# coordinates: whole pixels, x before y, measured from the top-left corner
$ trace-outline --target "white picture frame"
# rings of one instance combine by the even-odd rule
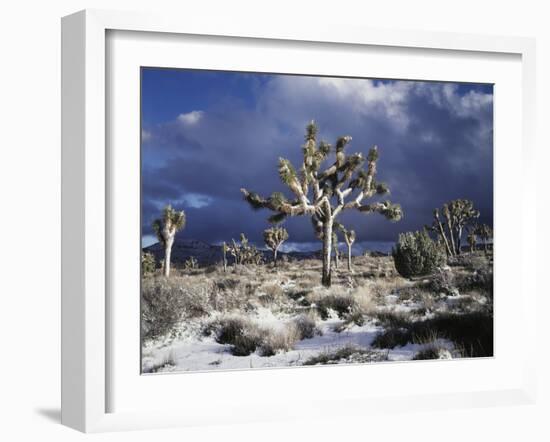
[[[111,316],[107,290],[109,286],[108,247],[111,240],[107,226],[109,215],[109,160],[106,121],[109,116],[106,74],[108,52],[106,38],[109,31],[132,31],[179,35],[211,36],[327,44],[375,46],[379,48],[425,49],[446,52],[452,51],[485,54],[510,54],[521,58],[521,135],[521,161],[523,176],[532,176],[534,172],[535,45],[532,39],[522,38],[367,29],[342,26],[295,26],[278,23],[268,27],[250,22],[218,22],[198,17],[180,18],[133,13],[87,10],[63,18],[62,25],[62,354],[62,423],[84,432],[210,424],[214,418],[198,406],[196,412],[170,410],[110,411],[108,396],[112,388],[109,375],[110,347],[107,337]],[[410,409],[428,409],[527,403],[534,402],[536,362],[534,355],[534,339],[525,339],[524,352],[518,356],[522,365],[522,379],[502,388],[478,389],[457,393],[433,392],[423,395],[390,395],[371,400],[359,400],[362,396],[339,398],[338,414],[362,415],[381,410],[391,412]],[[521,189],[521,202],[521,279],[522,317],[524,333],[532,337],[535,333],[536,301],[535,281],[528,257],[535,256],[536,194],[529,189]],[[221,413],[215,417],[217,422],[247,422],[295,417],[319,417],[328,412],[320,400],[313,399],[307,412],[300,406],[257,407],[251,394],[246,393],[236,400],[235,406],[249,413]],[[356,375],[367,367],[353,367],[347,373]],[[241,371],[236,375],[242,380],[251,375]],[[165,376],[165,383],[170,384],[175,376]]]

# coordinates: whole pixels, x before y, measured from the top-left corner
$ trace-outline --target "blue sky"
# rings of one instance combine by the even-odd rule
[[[358,233],[358,241],[394,241],[400,231],[415,230],[430,222],[433,209],[452,199],[469,197],[482,212],[482,221],[492,224],[493,162],[493,85],[431,82],[357,79],[147,68],[142,71],[142,230],[145,244],[151,241],[151,222],[165,204],[170,203],[187,212],[188,224],[181,237],[215,243],[237,237],[241,231],[259,244],[269,213],[252,211],[241,198],[239,188],[246,187],[267,195],[275,191],[286,191],[277,174],[277,160],[280,156],[291,159],[298,169],[305,126],[312,118],[319,124],[319,137],[333,144],[339,135],[350,135],[354,138],[347,151],[366,153],[373,144],[379,145],[378,178],[391,186],[391,200],[403,206],[405,217],[401,222],[392,224],[377,215],[347,214],[341,219]],[[314,246],[316,241],[308,218],[296,218],[285,222],[295,248]]]

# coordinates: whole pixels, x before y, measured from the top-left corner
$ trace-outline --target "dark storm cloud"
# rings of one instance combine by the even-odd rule
[[[239,189],[245,187],[263,194],[285,190],[278,177],[276,166],[278,157],[290,158],[298,168],[305,124],[312,118],[318,122],[321,138],[333,143],[337,136],[347,134],[354,136],[348,152],[366,152],[374,144],[379,145],[378,180],[388,182],[392,191],[389,199],[402,204],[405,214],[404,220],[394,224],[374,214],[345,213],[342,220],[357,231],[360,241],[394,241],[399,232],[418,229],[430,222],[433,209],[452,199],[469,197],[482,212],[482,221],[492,224],[493,163],[492,94],[466,87],[447,83],[396,82],[281,76],[273,76],[266,81],[250,83],[255,99],[252,106],[229,94],[207,108],[181,114],[173,120],[147,128],[143,137],[142,206],[143,234],[151,234],[150,222],[168,201],[186,210],[188,219],[185,237],[212,242],[227,240],[242,232],[259,242],[269,213],[252,211],[242,200]],[[294,243],[315,241],[309,218],[297,218],[285,222]]]

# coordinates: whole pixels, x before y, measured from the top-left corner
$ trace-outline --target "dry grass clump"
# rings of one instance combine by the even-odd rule
[[[285,294],[282,288],[279,284],[271,283],[267,285],[257,288],[258,298],[262,305],[269,305],[277,303],[281,304],[284,300]]]
[[[300,340],[313,338],[316,335],[321,335],[322,333],[321,329],[317,325],[316,317],[312,314],[301,314],[293,320],[296,327],[298,331],[299,339]]]
[[[330,291],[326,294],[322,293],[316,295],[315,304],[322,319],[328,319],[334,312],[338,317],[343,318],[359,310],[359,306],[354,296],[348,293]]]
[[[287,323],[281,328],[274,328],[262,327],[246,317],[235,315],[218,318],[210,322],[202,329],[205,336],[213,335],[217,343],[231,345],[231,353],[236,356],[247,356],[258,350],[260,356],[272,356],[281,351],[291,351],[298,340],[314,336],[317,329],[313,319],[305,316]]]
[[[203,316],[211,309],[211,301],[212,283],[207,280],[194,280],[192,285],[187,277],[174,277],[168,278],[163,277],[147,278],[143,280],[141,293],[142,299],[141,323],[144,340],[156,339],[171,333],[176,325],[183,320]]]
[[[263,339],[259,347],[259,352],[261,356],[272,356],[281,351],[288,351],[292,350],[296,342],[300,340],[300,331],[295,322],[287,323],[284,328],[279,330],[268,329],[263,336]]]
[[[145,373],[156,373],[177,366],[177,362],[174,351],[169,352],[164,354],[160,361],[157,361],[151,364],[144,365],[142,372]]]
[[[245,356],[249,355],[255,351],[257,347],[261,345],[264,339],[264,331],[249,319],[241,316],[226,316],[214,320],[206,325],[203,331],[205,335],[209,335],[213,334],[216,341],[221,344],[228,344],[232,345],[232,354],[238,356]]]
[[[303,365],[325,365],[347,363],[359,363],[384,361],[388,360],[388,356],[387,352],[374,351],[350,344],[339,348],[325,351],[305,361]]]
[[[414,355],[413,360],[421,360],[442,359],[453,359],[452,354],[449,350],[444,347],[435,345],[431,345],[421,350]]]

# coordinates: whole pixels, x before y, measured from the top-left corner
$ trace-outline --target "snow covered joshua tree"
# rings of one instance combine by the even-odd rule
[[[185,227],[186,219],[184,211],[177,211],[173,209],[171,205],[167,205],[163,211],[162,217],[155,220],[152,225],[158,239],[164,248],[165,252],[164,267],[164,276],[168,277],[170,272],[170,266],[171,252],[176,233]]]
[[[285,228],[281,227],[272,227],[267,229],[263,231],[264,241],[266,245],[273,253],[273,261],[275,266],[277,266],[277,254],[280,247],[289,237],[288,233]]]
[[[376,195],[388,194],[389,188],[383,183],[377,183],[375,179],[378,150],[376,146],[370,150],[366,159],[367,165],[364,169],[365,157],[360,153],[346,155],[345,148],[351,140],[350,136],[339,137],[336,143],[334,163],[322,171],[321,167],[331,152],[331,145],[323,141],[317,142],[317,127],[313,120],[307,125],[303,153],[303,163],[298,173],[288,159],[279,158],[278,170],[280,177],[293,194],[292,199],[287,199],[283,193],[277,192],[266,198],[245,189],[240,190],[253,209],[268,209],[275,212],[268,220],[273,223],[283,222],[288,216],[310,216],[317,236],[323,243],[322,285],[331,286],[331,253],[334,222],[344,210],[356,210],[366,214],[375,212],[384,215],[388,220],[396,221],[402,218],[402,210],[400,206],[389,201],[367,203],[363,201]]]

